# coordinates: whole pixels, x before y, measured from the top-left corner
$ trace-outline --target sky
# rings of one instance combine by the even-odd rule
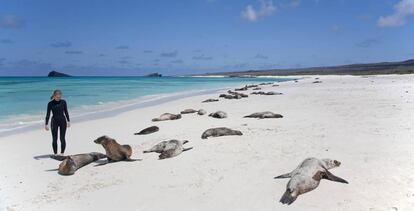
[[[414,0],[125,0],[121,1],[109,0],[72,0],[68,1],[44,0],[0,0],[0,76],[43,76],[53,69],[75,75],[102,75],[113,76],[141,75],[157,72],[167,75],[259,69],[291,68],[405,60],[414,58]]]

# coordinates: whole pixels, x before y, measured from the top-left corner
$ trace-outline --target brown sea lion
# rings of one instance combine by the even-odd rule
[[[50,157],[53,159],[57,160],[62,161],[59,166],[58,171],[59,174],[64,175],[72,175],[79,169],[87,165],[100,159],[102,159],[108,157],[104,154],[96,152],[90,152],[92,153],[79,154],[67,156],[57,155],[51,155]]]
[[[186,114],[197,113],[198,111],[194,109],[186,109],[180,112],[182,114]]]
[[[268,118],[283,118],[283,116],[279,114],[275,114],[275,113],[268,111],[264,111],[266,112],[257,112],[243,117],[246,118],[261,118],[259,119]]]
[[[217,99],[209,99],[202,101],[202,103],[215,102],[220,101]]]
[[[210,117],[222,119],[223,118],[227,118],[227,113],[226,113],[223,111],[216,111],[218,112],[210,113],[209,115]]]
[[[243,97],[240,95],[234,95],[224,94],[220,94],[219,96],[220,98],[231,99],[240,99]]]
[[[152,119],[152,121],[159,121],[174,120],[181,119],[181,114],[173,114],[169,113],[165,113],[160,116],[160,117]]]
[[[315,82],[311,82],[315,84],[316,83],[322,83],[322,81],[313,81]]]
[[[212,128],[207,130],[203,133],[201,137],[202,139],[206,139],[209,137],[229,136],[232,135],[243,135],[241,131],[235,130],[230,129],[225,127],[219,127],[217,128]]]
[[[237,96],[242,96],[240,97],[244,98],[248,97],[248,95],[240,92],[236,92],[234,91],[228,90],[228,94],[234,95]]]
[[[261,90],[263,88],[257,87],[255,88],[252,89],[254,90]]]
[[[131,157],[132,153],[132,149],[130,145],[120,145],[120,144],[116,142],[116,140],[111,138],[107,136],[102,136],[93,141],[97,144],[98,144],[102,145],[106,152],[106,157],[107,155],[108,162],[118,161],[127,160],[132,160]]]
[[[280,200],[281,203],[290,205],[294,202],[299,195],[306,193],[313,190],[319,186],[321,179],[325,179],[337,182],[348,183],[347,181],[343,179],[332,174],[329,170],[330,169],[340,166],[340,162],[336,160],[327,159],[307,158],[294,170],[292,172],[275,177],[276,179],[283,178],[291,178],[287,184],[286,191],[283,195]]]
[[[282,95],[282,93],[270,91],[268,92],[258,91],[260,92],[253,92],[250,94],[257,95]]]
[[[189,142],[186,140],[182,141],[176,140],[170,140],[168,141],[163,141],[152,147],[151,149],[143,151],[143,153],[149,153],[153,152],[160,153],[159,158],[160,159],[164,159],[174,157],[180,154],[184,151],[186,151],[192,149],[192,147],[188,148],[184,148],[183,145]]]
[[[134,133],[134,135],[144,135],[153,133],[159,131],[159,127],[155,126],[151,126],[151,127],[146,128],[137,133]]]

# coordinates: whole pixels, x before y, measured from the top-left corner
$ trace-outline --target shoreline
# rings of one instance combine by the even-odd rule
[[[67,131],[67,155],[91,152],[104,152],[104,148],[92,142],[99,136],[107,135],[115,139],[121,144],[131,144],[134,158],[143,160],[135,162],[119,162],[108,165],[91,164],[80,169],[72,176],[62,177],[55,170],[60,163],[47,158],[51,150],[51,139],[49,131],[33,130],[1,138],[0,154],[6,159],[0,159],[0,164],[4,170],[0,174],[0,210],[40,210],[44,211],[61,210],[166,210],[176,207],[185,210],[323,210],[329,207],[335,210],[408,210],[414,206],[414,160],[410,158],[414,150],[414,129],[413,125],[414,93],[414,75],[388,76],[315,76],[294,82],[278,83],[279,87],[261,86],[263,91],[276,91],[284,94],[275,96],[260,96],[254,95],[238,100],[222,100],[212,103],[200,103],[207,98],[217,98],[218,93],[210,93],[178,99],[164,103],[120,113],[106,118],[77,122]],[[349,185],[323,180],[317,189],[302,195],[289,207],[278,202],[286,189],[287,180],[274,180],[275,176],[291,171],[307,157],[336,159],[342,163],[340,167],[330,170],[336,175],[347,180]],[[171,139],[189,140],[188,147],[194,148],[170,159],[158,160],[157,154],[141,152],[162,141]],[[208,113],[220,110],[227,112],[228,118],[216,119],[206,115],[186,114],[179,120],[152,122],[151,119],[165,112],[176,113],[188,108],[205,109]],[[201,135],[207,128],[226,127],[242,131],[244,135],[201,139]],[[284,115],[279,119],[249,119],[242,116],[261,111],[270,111]],[[161,130],[150,135],[134,136],[135,132],[152,125],[158,126]],[[317,77],[322,83],[313,83]]]

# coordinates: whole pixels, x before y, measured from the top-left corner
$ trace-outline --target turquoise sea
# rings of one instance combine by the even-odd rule
[[[286,78],[244,78],[222,77],[162,77],[158,78],[146,77],[79,77],[59,78],[37,77],[0,77],[0,132],[6,130],[10,130],[21,127],[28,124],[39,123],[43,121],[45,110],[51,94],[54,89],[61,89],[63,93],[63,98],[67,100],[71,116],[75,117],[88,112],[96,112],[113,107],[122,105],[122,102],[137,103],[168,94],[173,93],[191,92],[195,93],[201,90],[214,90],[251,83],[266,82],[277,82],[290,80]]]

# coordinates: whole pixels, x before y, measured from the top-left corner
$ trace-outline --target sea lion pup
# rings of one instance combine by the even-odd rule
[[[266,112],[257,112],[243,117],[246,118],[261,118],[259,119],[268,118],[282,118],[284,117],[280,114],[276,114],[272,112],[268,111],[264,111]]]
[[[311,82],[315,84],[316,83],[322,83],[322,81],[313,81],[315,82]]]
[[[134,133],[134,135],[145,135],[153,133],[159,131],[159,127],[155,126],[151,126],[151,127],[146,128],[137,133]]]
[[[116,142],[116,140],[111,138],[107,136],[102,136],[93,141],[97,144],[101,144],[105,150],[108,161],[109,162],[126,160],[128,161],[132,161],[131,157],[132,153],[132,149],[130,145],[120,145],[120,144]]]
[[[91,163],[96,161],[107,157],[106,155],[101,153],[96,152],[92,152],[90,153],[80,154],[67,156],[55,155],[53,155],[49,156],[53,159],[57,160],[62,161],[59,166],[58,171],[59,175],[73,175],[78,169]]]
[[[143,153],[149,153],[153,152],[160,153],[159,158],[160,159],[164,159],[174,157],[180,154],[184,151],[186,151],[192,149],[192,147],[188,148],[184,148],[183,145],[189,142],[186,140],[182,141],[176,140],[170,140],[168,141],[163,141],[152,147],[151,149],[143,151]]]
[[[217,128],[212,128],[207,130],[203,133],[201,137],[202,139],[206,139],[209,137],[229,136],[232,135],[243,135],[241,131],[235,130],[229,128],[223,127],[219,127]]]
[[[206,110],[202,109],[201,109],[196,113],[199,115],[204,115],[208,112]]]
[[[217,99],[209,99],[202,101],[202,103],[215,102],[220,101]]]
[[[252,89],[254,90],[261,90],[263,88],[257,87],[255,88]]]
[[[223,111],[216,111],[218,112],[210,113],[209,115],[210,117],[222,119],[223,118],[227,118],[227,113],[226,113]]]
[[[179,112],[182,114],[187,114],[196,113],[199,111],[192,109],[184,109],[186,110]]]
[[[152,121],[159,121],[174,120],[181,119],[181,114],[173,114],[169,113],[165,113],[160,116],[160,117],[152,119]]]
[[[292,172],[275,177],[275,179],[282,178],[291,178],[287,184],[286,191],[283,195],[280,200],[281,203],[290,205],[295,201],[298,196],[305,193],[313,190],[319,186],[321,179],[327,179],[332,181],[344,183],[348,184],[349,183],[345,180],[332,174],[329,170],[330,169],[340,166],[340,162],[336,160],[327,159],[307,158],[294,170]]]

